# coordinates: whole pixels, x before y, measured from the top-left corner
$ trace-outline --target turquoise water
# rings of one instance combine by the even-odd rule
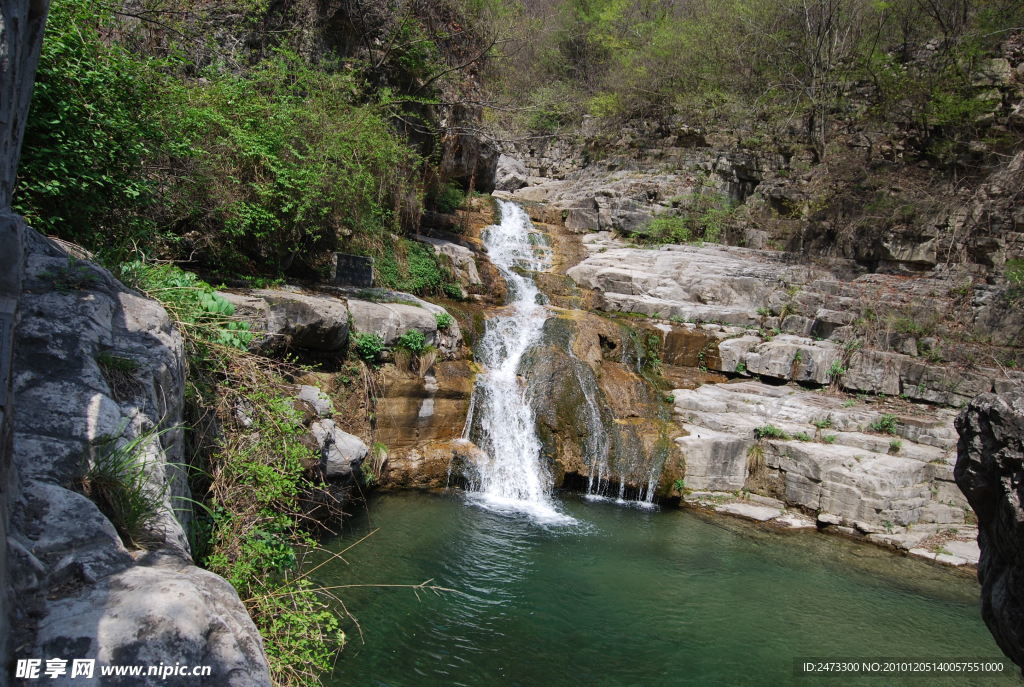
[[[979,617],[977,583],[970,577],[864,545],[811,532],[774,532],[732,519],[672,510],[645,511],[569,497],[559,501],[559,507],[578,521],[577,525],[550,528],[469,505],[459,494],[407,493],[380,495],[348,523],[347,534],[327,544],[337,552],[375,528],[377,533],[316,573],[319,584],[414,584],[427,580],[458,591],[438,593],[384,588],[342,589],[343,599],[362,629],[348,622],[349,641],[328,686],[539,685],[803,685],[830,684],[989,685],[1024,684],[1014,674],[993,677],[840,678],[800,677],[794,674],[794,657],[978,658],[1002,656]]]

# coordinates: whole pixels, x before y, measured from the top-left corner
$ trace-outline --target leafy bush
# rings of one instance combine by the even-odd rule
[[[315,66],[287,49],[272,50],[243,70],[193,64],[172,46],[160,61],[126,49],[114,36],[130,36],[131,30],[100,0],[57,0],[52,6],[23,151],[15,206],[39,229],[123,258],[129,245],[145,243],[147,252],[156,257],[189,257],[217,267],[251,275],[255,271],[279,273],[299,261],[315,268],[338,243],[376,255],[389,251],[389,234],[414,226],[420,211],[420,169],[424,161],[393,128],[393,117],[404,105],[386,91],[368,97],[356,72]]]
[[[178,83],[172,93],[181,110],[176,113],[175,144],[169,155],[172,166],[188,168],[185,183],[176,185],[166,204],[167,221],[176,226],[206,229],[211,239],[200,247],[223,264],[234,265],[244,258],[255,259],[276,269],[285,269],[297,255],[329,249],[345,235],[356,245],[377,253],[385,251],[389,233],[400,229],[403,216],[418,213],[414,176],[420,160],[388,124],[391,107],[387,100],[355,105],[358,84],[351,76],[314,70],[295,54],[281,50],[241,75],[217,73],[203,83]]]
[[[768,424],[754,429],[754,434],[757,439],[761,439],[766,438],[787,440],[791,438],[790,435],[783,430],[771,424]]]
[[[444,331],[450,329],[454,322],[453,316],[446,312],[437,312],[435,315],[435,321],[438,330]]]
[[[889,414],[883,414],[869,425],[869,428],[874,431],[886,434],[895,434],[897,426],[900,424],[898,419],[895,415]]]
[[[425,334],[421,331],[416,329],[411,329],[398,337],[395,343],[395,348],[406,350],[415,355],[419,355],[425,351],[427,347]]]
[[[396,244],[396,248],[393,252],[387,253],[375,261],[375,268],[379,281],[383,286],[400,291],[419,294],[437,294],[446,293],[451,283],[451,278],[447,270],[442,267],[432,248],[422,243],[401,238]]]
[[[435,209],[439,212],[447,214],[453,213],[461,207],[465,201],[466,196],[460,187],[452,183],[448,183],[435,193],[432,198]]]
[[[385,349],[384,341],[381,336],[375,333],[356,332],[351,335],[350,340],[350,344],[354,349],[357,356],[366,362],[372,364],[378,362]]]
[[[102,41],[102,34],[110,29],[113,17],[110,6],[94,0],[57,0],[50,8],[29,116],[27,120],[14,207],[40,232],[57,235],[96,248],[124,247],[130,237],[149,238],[154,226],[145,213],[157,189],[152,177],[144,173],[144,164],[165,141],[160,113],[162,97],[159,73],[152,61],[132,55],[118,44]]]

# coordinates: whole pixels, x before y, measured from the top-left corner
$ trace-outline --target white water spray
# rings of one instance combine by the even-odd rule
[[[550,499],[551,477],[541,460],[541,443],[536,433],[534,412],[528,401],[524,382],[519,377],[520,366],[527,351],[539,341],[544,324],[551,314],[541,302],[542,296],[529,274],[550,267],[550,253],[523,209],[514,203],[499,200],[501,223],[486,228],[483,239],[491,261],[502,273],[509,288],[509,304],[502,314],[488,320],[478,353],[486,371],[478,376],[471,417],[467,423],[467,433],[471,424],[476,425],[477,443],[487,456],[476,465],[470,484],[475,500],[484,507],[526,513],[546,523],[574,522],[572,518],[558,512]]]

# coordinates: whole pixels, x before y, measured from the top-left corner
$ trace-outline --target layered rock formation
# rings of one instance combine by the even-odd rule
[[[191,511],[183,466],[182,413],[184,378],[182,339],[160,305],[124,287],[102,268],[69,255],[65,249],[29,231],[15,362],[14,466],[18,477],[12,526],[6,542],[13,561],[9,581],[15,597],[14,622],[19,657],[95,658],[101,664],[208,664],[218,685],[270,685],[261,639],[234,589],[224,580],[193,565],[186,534]],[[139,487],[162,504],[156,517],[130,536],[146,543],[147,550],[128,549],[112,523],[83,492],[121,453],[143,466],[146,481]],[[185,684],[195,679],[150,677],[134,684]]]

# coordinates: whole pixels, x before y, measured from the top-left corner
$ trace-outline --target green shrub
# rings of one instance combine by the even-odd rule
[[[891,414],[883,414],[868,426],[870,429],[879,433],[892,434],[896,434],[896,429],[900,423],[897,417]]]
[[[444,331],[450,329],[454,322],[453,316],[446,312],[437,312],[435,315],[435,321],[438,330]]]
[[[166,137],[161,123],[162,79],[153,61],[133,55],[116,43],[103,41],[115,18],[110,6],[96,0],[56,0],[50,8],[22,151],[14,206],[38,231],[63,237],[94,248],[123,248],[131,238],[149,238],[155,224],[145,215],[157,189],[152,177],[144,172],[144,164],[163,143]]]
[[[457,185],[450,183],[445,185],[433,195],[433,205],[438,212],[449,214],[454,212],[462,206],[466,198],[464,191]]]
[[[350,346],[353,347],[358,357],[368,363],[373,364],[378,362],[385,349],[384,341],[380,335],[374,333],[354,332],[350,338]]]
[[[416,241],[401,239],[396,242],[396,249],[385,253],[375,261],[375,268],[379,282],[385,287],[400,291],[418,294],[437,294],[446,293],[451,283],[451,277],[447,270],[439,263],[437,255],[432,248]]]
[[[761,439],[766,438],[787,440],[791,438],[790,435],[783,430],[771,424],[768,424],[754,429],[754,434],[757,439]]]
[[[425,351],[427,347],[425,334],[421,331],[416,329],[410,329],[398,337],[395,343],[395,348],[398,349],[406,350],[415,355],[419,355]]]

